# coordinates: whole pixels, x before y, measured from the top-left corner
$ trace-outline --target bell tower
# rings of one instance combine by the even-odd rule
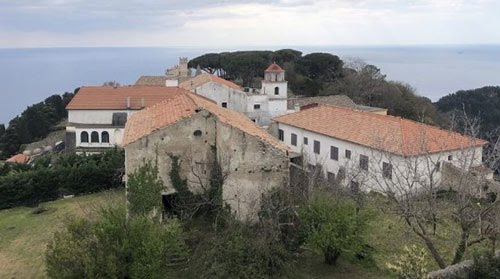
[[[269,98],[274,99],[287,99],[287,82],[285,79],[285,72],[277,63],[273,63],[265,70],[264,79],[262,82],[261,94],[265,94],[269,96]]]
[[[287,114],[287,82],[285,79],[285,72],[278,64],[274,63],[265,70],[264,78],[262,82],[261,94],[266,95],[267,99],[268,107],[268,114],[270,118],[277,116]]]

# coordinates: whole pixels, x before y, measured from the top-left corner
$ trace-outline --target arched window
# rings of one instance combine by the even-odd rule
[[[88,132],[84,131],[85,132],[81,132],[80,139],[81,142],[84,143],[88,143],[89,141],[89,136]]]
[[[99,133],[95,131],[94,130],[91,134],[91,142],[94,143],[98,143],[99,141]]]
[[[275,87],[274,92],[275,95],[279,95],[279,87]]]
[[[109,133],[107,131],[103,131],[101,134],[101,141],[104,143],[109,143]]]

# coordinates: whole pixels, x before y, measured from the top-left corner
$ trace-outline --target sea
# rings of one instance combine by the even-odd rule
[[[166,69],[178,63],[179,56],[193,58],[205,53],[241,50],[278,50],[284,47],[198,48],[187,47],[153,48],[93,48],[46,48],[0,49],[0,123],[5,123],[23,111],[27,106],[40,101],[53,94],[60,94],[73,91],[77,87],[88,85],[100,85],[108,81],[115,81],[123,85],[132,84],[142,75],[162,75]],[[500,45],[428,45],[424,46],[326,46],[322,47],[294,46],[286,47],[300,50],[305,54],[313,52],[327,52],[337,55],[345,60],[359,59],[379,67],[387,79],[405,82],[415,88],[418,94],[436,101],[441,97],[459,90],[472,89],[490,85],[500,85]]]

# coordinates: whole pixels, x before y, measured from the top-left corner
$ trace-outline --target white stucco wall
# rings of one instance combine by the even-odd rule
[[[287,100],[285,99],[270,99],[269,102],[269,113],[271,117],[274,117],[282,115],[287,114]]]
[[[267,95],[272,98],[287,98],[287,81],[276,82],[263,80],[262,83],[261,93]],[[279,95],[275,95],[275,88],[278,87],[279,89]]]
[[[223,103],[227,103],[227,108],[243,113],[249,118],[254,121],[260,126],[269,126],[272,117],[287,114],[287,83],[284,79],[284,72],[276,76],[275,74],[270,81],[263,80],[261,94],[247,93],[216,82],[208,82],[194,89],[193,92],[214,101],[221,107]],[[274,95],[274,91],[275,87],[279,87],[279,95]],[[260,105],[260,109],[254,109],[256,104]]]
[[[278,123],[278,128],[284,131],[284,143],[294,152],[303,154],[305,164],[310,164],[314,165],[321,164],[325,173],[330,172],[337,175],[341,166],[346,169],[347,175],[345,182],[346,185],[352,180],[359,182],[364,189],[369,191],[372,190],[380,191],[382,187],[386,187],[394,183],[405,184],[402,180],[413,173],[419,176],[418,179],[431,179],[435,183],[439,183],[441,176],[439,171],[435,171],[435,165],[439,162],[448,162],[448,156],[452,155],[451,163],[456,166],[462,169],[481,165],[482,161],[482,147],[477,147],[460,150],[449,151],[422,156],[406,158],[396,155],[370,148],[350,142],[341,140],[280,123]],[[389,181],[382,176],[383,162],[392,164],[392,179]],[[359,165],[360,155],[364,155],[369,157],[369,164],[368,171],[360,170]],[[339,149],[338,154],[338,161],[331,159],[330,154],[331,146],[335,146]],[[315,154],[313,149],[315,140],[320,142],[320,154]],[[297,134],[297,146],[291,145],[291,133]],[[345,153],[346,149],[351,151],[351,159],[346,158]],[[308,144],[304,146],[304,137],[308,137]],[[422,183],[427,183],[430,181],[422,181]],[[408,169],[415,169],[415,172]]]
[[[112,124],[112,119],[113,113],[127,113],[129,118],[136,110],[68,110],[68,123],[89,124]]]
[[[212,82],[208,82],[194,89],[194,93],[203,96],[216,102],[221,107],[223,102],[227,103],[227,108],[237,111],[242,112],[246,112],[247,96],[245,92],[239,91],[229,87],[223,84]]]

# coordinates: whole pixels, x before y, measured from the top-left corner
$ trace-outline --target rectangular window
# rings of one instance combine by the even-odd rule
[[[227,108],[227,102],[222,102],[221,105],[223,108]]]
[[[448,156],[448,161],[452,161],[453,160],[453,156],[451,155]]]
[[[260,104],[254,104],[254,110],[260,110],[261,107]]]
[[[367,171],[368,171],[369,160],[368,156],[362,155],[360,155],[360,159],[359,163],[360,169]]]
[[[284,141],[284,131],[280,129],[278,131],[278,136],[279,140]]]
[[[293,133],[291,133],[291,143],[293,146],[297,146],[297,135]]]
[[[384,162],[383,163],[383,177],[385,178],[392,179],[392,164]]]
[[[346,149],[345,152],[345,158],[350,159],[351,159],[351,151]]]
[[[330,154],[330,158],[333,160],[338,161],[338,157],[339,149],[337,147],[333,146],[331,146]]]
[[[441,171],[440,170],[441,163],[439,162],[437,162],[435,166],[435,171],[437,172]]]
[[[320,142],[315,140],[314,139],[314,144],[313,149],[314,153],[319,154],[320,154]]]
[[[127,122],[127,118],[128,114],[126,113],[113,113],[112,116],[112,125],[115,126],[125,126],[126,122]]]
[[[304,145],[308,145],[308,138],[306,137],[303,138]]]

